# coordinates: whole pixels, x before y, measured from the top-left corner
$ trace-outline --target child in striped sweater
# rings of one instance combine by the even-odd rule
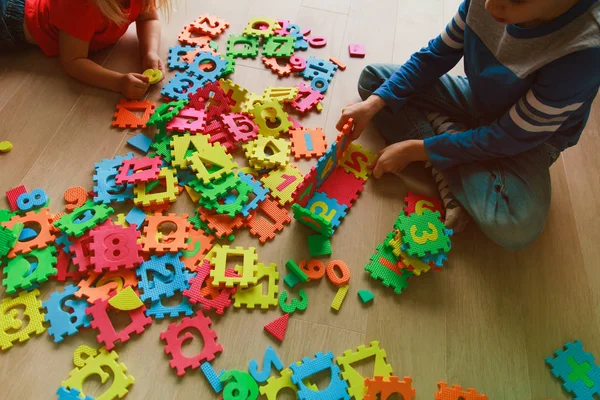
[[[424,161],[430,164],[447,211],[446,225],[461,231],[468,213],[488,237],[507,249],[520,249],[532,243],[542,232],[550,205],[551,191],[549,167],[565,149],[576,144],[588,119],[592,103],[600,86],[600,3],[596,0],[465,0],[460,6],[458,12],[443,32],[401,66],[381,64],[367,65],[359,79],[358,90],[363,102],[346,107],[338,124],[338,130],[350,117],[356,121],[352,139],[358,138],[371,119],[390,145],[381,151],[374,169],[375,178],[387,172],[399,173],[412,161]],[[464,57],[466,79],[445,74]]]

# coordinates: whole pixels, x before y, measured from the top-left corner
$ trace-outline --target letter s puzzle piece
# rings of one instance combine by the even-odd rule
[[[81,327],[90,327],[90,321],[86,314],[86,310],[89,305],[85,300],[77,300],[75,294],[79,288],[72,284],[65,287],[63,292],[57,291],[51,294],[48,300],[43,302],[43,306],[46,310],[45,318],[49,323],[48,334],[53,337],[55,343],[62,342],[65,336],[70,336],[76,334]],[[66,312],[65,308],[73,309],[73,312]]]
[[[267,309],[271,306],[278,306],[278,284],[279,274],[277,271],[277,265],[273,263],[266,265],[262,263],[258,263],[257,268],[257,284],[246,288],[239,288],[233,296],[235,300],[234,307],[239,308],[243,306],[250,309],[254,309],[258,305],[260,305],[261,309]],[[262,285],[267,285],[267,295],[263,294],[264,290]],[[268,278],[266,282],[261,282],[264,278]]]
[[[42,304],[39,298],[40,293],[38,289],[30,291],[21,291],[18,296],[14,298],[6,297],[0,303],[0,350],[6,350],[12,347],[15,341],[24,342],[30,339],[32,334],[41,335],[46,329],[43,324],[45,320],[44,315],[41,311]],[[28,323],[24,323],[26,319],[19,319],[19,311],[14,307],[24,307],[23,316],[28,318]]]

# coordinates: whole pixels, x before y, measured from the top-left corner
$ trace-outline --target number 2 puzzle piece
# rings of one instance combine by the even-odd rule
[[[167,123],[166,128],[168,132],[177,132],[181,133],[190,132],[195,134],[203,132],[206,128],[206,121],[207,117],[205,109],[198,110],[194,108],[186,107],[177,114],[172,120]]]
[[[120,268],[133,269],[138,267],[143,261],[140,255],[142,247],[139,243],[141,236],[140,232],[134,227],[123,228],[117,225],[106,225],[93,230],[90,234],[93,239],[90,245],[90,249],[92,254],[90,261],[94,268],[95,273],[104,270],[116,271]]]
[[[438,211],[434,213],[425,209],[421,215],[415,214],[408,216],[401,216],[397,221],[398,227],[402,233],[403,240],[406,245],[406,251],[409,256],[421,258],[428,254],[448,253],[451,248],[451,243],[444,223],[440,221],[440,215]]]
[[[211,262],[215,268],[209,273],[213,280],[213,286],[218,286],[223,284],[227,287],[233,287],[235,284],[242,288],[246,288],[250,285],[255,285],[257,281],[256,273],[257,271],[257,259],[256,250],[253,246],[247,249],[240,247],[231,248],[230,246],[220,246],[222,247],[213,249],[214,255]],[[226,270],[227,260],[229,256],[239,256],[243,258],[242,265],[237,265],[235,269],[239,276],[237,277],[226,277]]]
[[[407,216],[413,213],[422,214],[425,209],[429,210],[433,212],[439,212],[442,219],[444,218],[445,214],[445,209],[441,200],[437,198],[433,197],[428,197],[408,192],[408,193],[404,200],[405,201],[404,212]]]
[[[315,157],[320,157],[326,152],[327,144],[325,137],[325,131],[324,133],[320,127],[315,129],[293,129],[289,132],[292,145],[292,152],[296,160],[303,158],[309,159]]]
[[[188,287],[192,274],[186,269],[184,264],[180,260],[179,253],[170,253],[163,256],[152,256],[149,260],[144,262],[136,271],[139,279],[139,287],[143,293],[140,296],[142,301],[150,300],[156,301],[162,298],[170,298],[177,292],[181,293]]]
[[[32,334],[41,335],[46,329],[43,324],[45,320],[44,315],[41,311],[43,305],[39,299],[40,292],[37,288],[31,291],[21,291],[18,296],[14,298],[6,297],[0,303],[0,350],[6,350],[12,347],[14,342],[18,341],[22,343],[30,339]],[[22,313],[25,318],[29,318],[27,322],[18,318],[20,313],[17,308],[26,307]]]
[[[267,197],[259,206],[256,211],[252,214],[252,218],[247,223],[248,226],[252,235],[258,237],[260,242],[264,244],[266,241],[274,239],[277,232],[283,230],[284,226],[291,222],[291,217],[288,215],[289,211],[285,208],[279,205],[278,202],[267,195]]]
[[[348,172],[353,174],[357,178],[367,180],[373,169],[369,167],[377,160],[377,155],[364,148],[356,143],[350,143],[347,150],[343,154],[342,158],[338,164]]]
[[[298,186],[302,183],[303,177],[302,173],[292,164],[288,164],[281,168],[272,171],[266,176],[260,179],[264,185],[271,190],[271,196],[277,199],[282,206],[285,206],[293,201],[293,194]]]
[[[374,379],[365,379],[365,384],[367,388],[367,392],[364,397],[364,400],[369,400],[386,399],[394,394],[400,394],[402,399],[409,400],[414,400],[416,396],[416,390],[412,386],[412,378],[408,377],[404,377],[404,381],[400,381],[398,377],[392,376],[386,379],[380,376],[375,376]]]
[[[120,103],[117,105],[112,124],[113,127],[136,129],[145,128],[148,121],[156,108],[156,104],[147,100],[133,100],[121,99]],[[142,116],[138,116],[135,112],[141,112]]]
[[[278,305],[278,284],[279,274],[277,271],[277,265],[273,263],[266,265],[258,262],[257,269],[257,276],[256,274],[258,284],[247,288],[239,288],[233,296],[235,300],[234,307],[239,308],[243,306],[250,309],[254,309],[258,304],[261,309],[268,309],[269,307]],[[263,294],[264,290],[263,285],[267,285],[267,294]],[[268,278],[266,282],[261,282],[264,278]]]
[[[328,352],[327,354],[317,353],[314,359],[308,357],[304,358],[300,364],[292,364],[290,367],[293,373],[291,380],[298,388],[297,394],[299,399],[304,400],[323,400],[327,399],[346,400],[351,400],[347,392],[348,385],[340,376],[340,368],[334,364],[332,352]],[[303,382],[310,377],[327,370],[330,372],[330,382],[328,387],[321,390],[312,390]]]
[[[119,174],[115,177],[115,181],[118,185],[127,184],[131,184],[143,182],[147,182],[151,180],[156,180],[160,171],[160,167],[162,163],[161,159],[157,157],[153,158],[147,157],[141,158],[134,158],[123,161],[123,165],[119,169]]]
[[[206,35],[208,35],[212,38],[215,38],[221,34],[229,27],[229,23],[225,20],[211,15],[202,15],[197,18],[191,25],[193,29]]]
[[[86,310],[89,305],[85,300],[77,300],[75,294],[78,289],[75,285],[67,285],[62,292],[58,291],[51,294],[48,300],[43,302],[43,306],[46,310],[45,318],[50,324],[48,330],[48,334],[53,337],[54,343],[62,342],[65,336],[70,336],[77,333],[81,327],[90,327],[90,321],[86,314]],[[72,309],[74,312],[67,312],[66,309]]]
[[[325,193],[328,197],[333,198],[339,203],[349,208],[351,208],[353,204],[364,189],[365,180],[356,177],[352,174],[345,171],[342,167],[338,166],[320,186],[319,191]]]
[[[203,361],[211,361],[216,358],[217,353],[221,353],[223,349],[221,345],[217,343],[217,336],[215,332],[210,329],[211,322],[210,318],[204,316],[202,312],[198,311],[195,317],[185,317],[178,323],[174,323],[168,326],[167,331],[160,333],[160,339],[166,343],[164,350],[167,355],[171,355],[170,365],[172,369],[177,369],[177,376],[183,376],[187,369],[197,369]],[[195,329],[200,335],[204,345],[201,352],[191,357],[185,356],[182,350],[183,343],[190,340],[195,337],[188,329]],[[183,335],[179,335],[182,331],[186,331]]]
[[[206,295],[202,294],[202,289],[211,284],[213,280],[210,276],[211,269],[210,261],[206,258],[203,263],[197,270],[197,275],[189,280],[190,287],[183,291],[183,295],[187,297],[192,304],[200,304],[204,310],[214,310],[217,314],[222,315],[226,309],[231,305],[231,296],[236,293],[236,288],[220,288],[216,290],[213,297],[212,289],[210,294]],[[233,269],[227,269],[225,273],[226,277],[236,277],[238,276]]]
[[[365,267],[365,269],[373,279],[380,280],[384,286],[392,288],[396,294],[401,294],[403,290],[407,288],[408,284],[408,279],[413,275],[410,271],[403,269],[402,271],[397,265],[397,258],[392,251],[386,246],[382,244],[377,246],[375,254],[371,256],[370,261]]]
[[[90,272],[88,278],[80,280],[78,284],[79,290],[74,294],[78,298],[85,297],[88,303],[92,304],[99,299],[105,299],[107,300],[124,289],[129,286],[136,287],[138,283],[135,271],[131,270],[121,269],[118,271],[107,271],[103,273]]]

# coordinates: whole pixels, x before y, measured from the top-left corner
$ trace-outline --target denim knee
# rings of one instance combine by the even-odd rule
[[[366,99],[380,86],[385,82],[385,79],[382,79],[377,72],[378,66],[381,64],[370,64],[365,67],[361,73],[358,83],[358,92],[362,100]]]

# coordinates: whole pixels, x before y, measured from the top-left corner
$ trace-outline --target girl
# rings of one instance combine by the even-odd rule
[[[136,73],[123,74],[106,69],[88,58],[89,53],[105,48],[116,43],[127,30],[131,23],[136,22],[143,69],[158,69],[163,72],[164,67],[157,53],[160,39],[160,28],[157,7],[170,11],[170,0],[0,0],[0,49],[14,49],[28,43],[36,45],[48,56],[59,56],[62,64],[69,75],[78,80],[90,85],[122,93],[126,98],[139,99],[143,97],[149,85],[149,77]]]

